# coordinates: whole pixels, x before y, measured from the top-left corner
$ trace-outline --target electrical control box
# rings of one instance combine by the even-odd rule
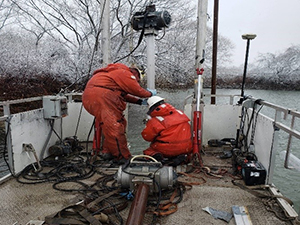
[[[64,117],[68,115],[67,98],[64,96],[43,96],[43,100],[44,118],[47,119],[55,119]]]

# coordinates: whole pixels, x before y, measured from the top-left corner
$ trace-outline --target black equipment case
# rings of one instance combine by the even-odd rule
[[[258,161],[247,161],[249,162],[244,162],[242,166],[242,174],[245,184],[249,186],[254,185],[260,185],[265,184],[266,176],[266,170],[262,164]]]

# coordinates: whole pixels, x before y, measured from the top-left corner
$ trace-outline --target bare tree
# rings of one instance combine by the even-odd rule
[[[269,74],[270,79],[277,80],[279,82],[283,80],[287,80],[291,81],[295,80],[299,80],[298,78],[300,71],[300,45],[296,46],[292,46],[288,48],[283,52],[278,54],[272,53],[260,54],[257,61],[258,63],[258,69],[261,71],[265,71],[263,72]]]
[[[29,0],[25,1],[17,0],[0,0],[6,6],[10,6],[14,15],[14,24],[7,27],[12,31],[22,31],[25,42],[28,36],[35,41],[26,42],[32,44],[31,48],[25,48],[34,59],[38,54],[46,63],[39,62],[55,74],[63,73],[63,65],[66,74],[72,75],[74,80],[90,74],[92,70],[101,66],[101,60],[102,56],[100,39],[102,18],[102,10],[106,1],[94,0]],[[188,0],[163,0],[156,3],[157,11],[167,10],[172,16],[172,22],[169,28],[159,32],[156,43],[156,70],[158,79],[171,83],[177,82],[182,83],[186,82],[193,83],[196,34],[196,7]],[[145,41],[139,42],[141,33],[132,30],[130,22],[133,14],[138,11],[144,11],[149,2],[148,0],[111,0],[111,33],[112,55],[113,61],[120,59],[125,63],[135,63],[146,67],[146,59],[145,55],[146,45]],[[230,56],[231,43],[227,39],[220,37],[219,56],[221,60],[228,60]],[[208,35],[207,43],[206,66],[210,68],[211,35]]]
[[[44,35],[51,36],[54,40],[63,44],[69,49],[71,55],[73,55],[75,64],[77,64],[77,75],[81,76],[90,72],[93,65],[93,60],[95,57],[99,57],[99,48],[101,28],[101,8],[102,6],[100,1],[74,0],[64,0],[60,1],[52,0],[30,0],[26,1],[8,0],[15,5],[18,10],[18,16],[17,21],[22,28],[33,33],[36,37],[36,45]]]
[[[11,24],[11,19],[14,15],[13,7],[12,6],[8,1],[4,0],[0,0],[0,31],[4,26],[8,25],[7,26]]]

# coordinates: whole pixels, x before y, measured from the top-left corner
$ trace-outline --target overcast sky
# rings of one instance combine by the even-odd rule
[[[246,47],[246,41],[241,38],[241,34],[252,33],[257,35],[256,39],[252,40],[250,44],[249,63],[254,62],[259,53],[276,53],[283,52],[284,50],[292,45],[300,45],[300,0],[219,0],[219,26],[218,33],[228,38],[236,45],[233,54],[233,64],[237,66],[244,64]],[[213,27],[213,14],[214,0],[208,0],[208,12],[212,19],[208,23],[209,26]]]

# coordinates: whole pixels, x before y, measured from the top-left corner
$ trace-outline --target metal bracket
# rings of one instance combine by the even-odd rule
[[[38,158],[36,151],[31,143],[27,144],[23,143],[23,151],[25,151],[29,159],[31,160],[31,158],[29,154],[29,152],[32,152],[36,160],[38,167],[37,169],[36,167],[33,162],[32,165],[37,173],[37,171],[40,171],[42,170],[42,167]]]

